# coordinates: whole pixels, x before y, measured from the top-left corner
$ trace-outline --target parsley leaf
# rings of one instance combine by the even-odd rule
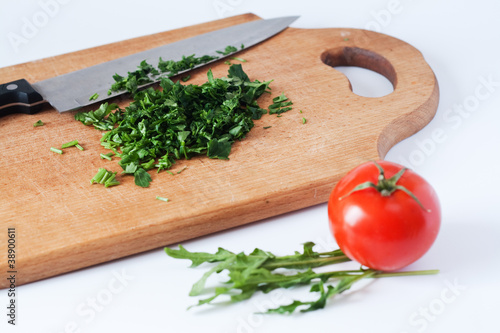
[[[149,185],[151,181],[152,180],[150,175],[142,168],[138,168],[134,173],[134,178],[135,184],[141,187],[149,187]]]
[[[227,137],[226,137],[219,140],[215,138],[210,140],[208,143],[208,150],[207,154],[209,158],[214,158],[223,159],[227,160],[230,153],[231,147],[231,143]]]

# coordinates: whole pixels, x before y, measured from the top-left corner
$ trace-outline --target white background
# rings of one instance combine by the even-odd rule
[[[21,63],[90,47],[248,12],[267,18],[289,15],[302,15],[292,26],[302,28],[351,27],[373,29],[399,38],[418,48],[436,73],[441,91],[440,104],[435,118],[426,128],[393,148],[385,159],[406,164],[427,179],[435,188],[441,200],[443,213],[442,228],[436,243],[426,255],[407,269],[441,269],[440,275],[384,279],[366,282],[354,290],[330,301],[325,310],[289,316],[263,316],[253,314],[292,297],[307,297],[307,288],[256,296],[251,300],[234,305],[210,306],[185,311],[198,300],[188,296],[191,285],[203,274],[204,269],[188,269],[189,262],[168,258],[161,249],[19,287],[17,326],[7,325],[7,290],[0,290],[0,332],[7,332],[240,332],[408,332],[499,332],[500,288],[499,278],[500,194],[500,4],[495,0],[456,1],[406,0],[325,1],[197,0],[187,1],[119,0],[109,1],[1,0],[0,25],[0,67]],[[255,246],[283,255],[301,248],[301,243],[311,240],[320,244],[320,249],[337,248],[328,230],[326,208],[324,204],[184,243],[191,251],[215,251],[219,245],[233,251],[251,251]],[[366,94],[379,94],[384,85],[365,83],[372,77],[363,71],[356,72]],[[22,31],[27,21],[40,26],[29,33]],[[445,135],[439,140],[432,139],[436,129]],[[14,35],[24,38],[22,43],[13,42]]]

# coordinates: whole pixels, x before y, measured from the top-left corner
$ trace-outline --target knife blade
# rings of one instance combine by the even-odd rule
[[[144,60],[148,63],[156,63],[159,59],[179,61],[184,56],[194,55],[199,56],[212,56],[217,58],[176,74],[181,74],[196,68],[232,55],[259,43],[275,35],[285,29],[299,17],[297,16],[285,17],[253,21],[210,32],[134,54],[113,60],[31,84],[24,79],[14,81],[0,85],[0,116],[15,113],[22,113],[33,114],[41,110],[43,104],[48,103],[58,111],[63,112],[72,110],[118,96],[127,92],[115,92],[108,95],[109,89],[114,82],[113,75],[117,73],[123,75],[134,69]],[[238,50],[221,56],[220,51],[224,51],[227,46],[235,46]],[[96,99],[88,100],[95,94],[99,95]],[[156,77],[151,84],[159,81],[160,77]]]

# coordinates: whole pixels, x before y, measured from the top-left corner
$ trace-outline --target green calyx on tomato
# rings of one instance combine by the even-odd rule
[[[406,167],[403,168],[393,176],[389,178],[386,178],[384,169],[375,161],[373,161],[379,171],[378,181],[377,184],[369,181],[362,183],[357,186],[344,197],[338,198],[341,200],[350,195],[354,192],[367,189],[368,188],[373,188],[377,190],[381,195],[386,197],[391,195],[397,190],[401,190],[407,194],[418,203],[421,208],[429,212],[430,212],[430,209],[426,209],[418,198],[410,191],[406,187],[396,184],[407,169]]]

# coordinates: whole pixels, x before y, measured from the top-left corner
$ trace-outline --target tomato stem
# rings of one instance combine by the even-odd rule
[[[396,190],[400,190],[404,192],[411,197],[417,202],[420,207],[428,212],[431,212],[431,210],[425,208],[421,202],[413,193],[403,186],[396,184],[407,169],[406,167],[402,168],[400,171],[390,178],[385,178],[385,172],[381,166],[375,161],[373,161],[379,171],[378,181],[376,185],[372,182],[366,182],[361,184],[357,186],[346,195],[338,199],[341,200],[351,195],[352,193],[369,188],[373,188],[377,190],[382,196],[387,197],[393,194]]]

